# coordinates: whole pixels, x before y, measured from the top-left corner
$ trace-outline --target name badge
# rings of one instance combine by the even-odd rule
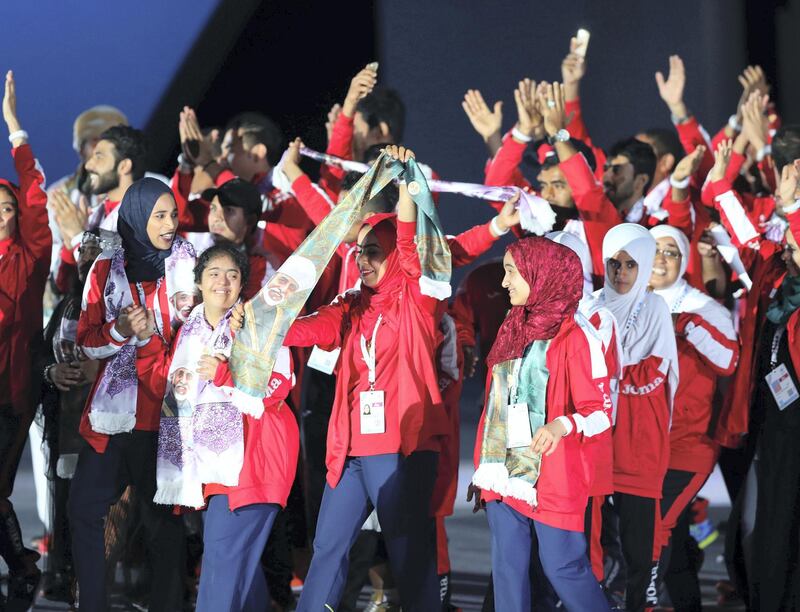
[[[795,386],[787,369],[784,364],[780,364],[765,377],[769,387],[778,407],[781,411],[800,398],[800,394]]]
[[[515,403],[508,406],[507,415],[507,448],[517,448],[530,446],[532,439],[532,435],[530,423],[527,403]]]
[[[385,433],[385,420],[384,391],[365,391],[360,393],[360,430],[361,434],[380,434]]]
[[[338,360],[341,349],[337,348],[332,351],[326,351],[316,346],[314,346],[307,362],[308,367],[327,374],[332,374]]]

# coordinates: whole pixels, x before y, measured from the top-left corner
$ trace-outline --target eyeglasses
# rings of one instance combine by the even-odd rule
[[[676,260],[681,258],[682,254],[678,251],[673,250],[669,249],[660,249],[656,248],[656,255],[660,254],[668,259]]]
[[[614,163],[607,162],[604,166],[604,172],[612,171],[615,176],[621,172],[623,168],[627,166],[631,162],[614,164]]]

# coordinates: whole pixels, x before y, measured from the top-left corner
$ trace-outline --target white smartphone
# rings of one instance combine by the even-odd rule
[[[575,41],[574,48],[574,53],[585,59],[590,38],[590,33],[588,30],[581,28],[573,39]]]
[[[372,71],[377,73],[379,65],[379,62],[375,61],[375,62],[368,63],[366,67]]]

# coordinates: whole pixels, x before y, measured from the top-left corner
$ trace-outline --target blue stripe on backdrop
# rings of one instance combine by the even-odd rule
[[[143,128],[189,51],[221,0],[137,0],[133,2],[90,0],[67,2],[60,0],[37,0],[33,2],[4,2],[0,11],[3,33],[0,37],[0,72],[13,68],[17,82],[19,116],[50,182],[74,170],[78,160],[72,149],[72,127],[75,117],[86,108],[98,104],[111,104],[121,108],[134,126]],[[14,177],[10,155],[0,153],[0,177]]]

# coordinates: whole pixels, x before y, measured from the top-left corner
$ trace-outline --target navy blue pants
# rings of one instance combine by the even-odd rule
[[[268,590],[260,560],[280,506],[276,504],[253,504],[230,511],[227,495],[214,495],[210,500],[205,514],[203,562],[196,608],[197,612],[217,612],[223,610],[233,612],[262,612],[270,607]]]
[[[182,608],[184,587],[183,578],[185,563],[185,533],[181,517],[173,514],[171,506],[157,505],[152,501],[156,490],[156,472],[157,432],[135,431],[111,436],[105,453],[98,453],[88,445],[80,454],[75,474],[71,484],[68,506],[73,554],[80,591],[79,601],[81,612],[105,612],[108,608],[106,582],[106,567],[104,533],[105,519],[128,485],[134,486],[145,529],[152,570],[150,608],[152,612],[173,612]]]
[[[504,612],[531,612],[531,585],[533,581],[538,608],[553,609],[555,605],[554,597],[546,585],[548,581],[567,610],[596,611],[610,610],[609,605],[592,571],[586,552],[586,541],[583,533],[554,528],[526,517],[502,502],[490,502],[486,508],[491,534],[495,609]]]
[[[429,512],[430,499],[436,477],[438,453],[423,451],[404,457],[397,453],[347,459],[341,479],[335,488],[326,485],[318,520],[312,561],[297,608],[297,612],[318,612],[337,609],[347,577],[349,551],[372,508],[376,509],[385,540],[391,569],[398,586],[402,607],[405,612],[430,612],[441,608],[436,567],[435,523]]]

